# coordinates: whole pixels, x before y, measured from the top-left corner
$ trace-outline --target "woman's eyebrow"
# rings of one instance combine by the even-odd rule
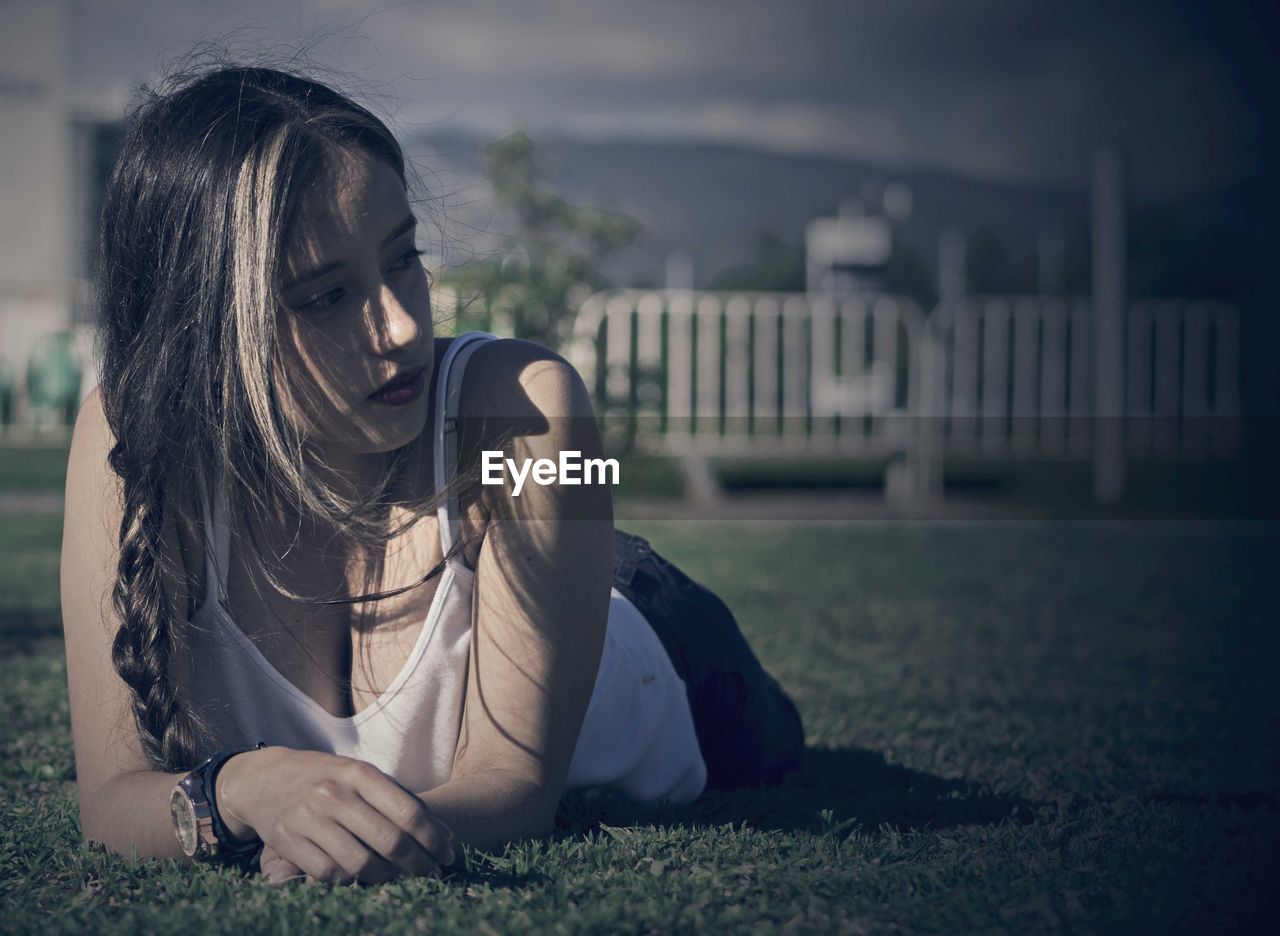
[[[320,277],[344,265],[342,261],[331,261],[305,272],[286,284],[283,290],[291,291],[309,281]],[[410,214],[400,222],[396,226],[382,241],[380,246],[384,248],[396,239],[416,226],[417,218]]]
[[[409,215],[402,220],[383,240],[381,246],[385,248],[394,240],[416,226],[417,222],[417,218],[413,215]]]

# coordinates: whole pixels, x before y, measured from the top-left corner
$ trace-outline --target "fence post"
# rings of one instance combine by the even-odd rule
[[[1112,504],[1119,500],[1124,488],[1124,422],[1123,342],[1126,292],[1124,192],[1120,157],[1113,149],[1103,149],[1094,154],[1092,176],[1092,253],[1094,392],[1093,484],[1095,497],[1101,504]]]
[[[944,362],[941,343],[935,334],[935,316],[922,317],[917,337],[917,349],[911,364],[919,369],[916,375],[919,396],[913,445],[913,458],[911,508],[913,512],[922,514],[939,505],[943,499],[942,433]]]

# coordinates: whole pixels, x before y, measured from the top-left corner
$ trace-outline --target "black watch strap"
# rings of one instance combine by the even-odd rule
[[[255,859],[263,846],[262,837],[255,835],[254,839],[241,843],[231,843],[229,832],[220,814],[215,795],[215,783],[217,774],[226,761],[238,754],[267,747],[266,742],[260,742],[254,747],[216,753],[197,768],[200,774],[209,808],[214,833],[218,843],[218,854],[214,856],[215,860],[238,864],[248,863]]]

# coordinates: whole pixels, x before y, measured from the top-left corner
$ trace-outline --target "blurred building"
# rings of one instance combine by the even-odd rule
[[[27,388],[58,385],[29,371],[33,360],[57,359],[45,351],[52,335],[75,348],[74,360],[85,371],[79,381],[81,394],[94,385],[88,325],[90,316],[89,282],[103,192],[118,145],[128,94],[126,85],[77,82],[70,80],[68,2],[52,0],[36,4],[5,3],[5,20],[0,33],[0,122],[5,126],[0,155],[0,393],[8,394],[10,418],[25,422],[31,416]]]
[[[806,288],[808,292],[841,295],[853,293],[882,292],[886,287],[887,269],[892,249],[892,233],[890,219],[865,213],[861,201],[851,199],[842,203],[837,216],[812,218],[806,226],[805,239],[806,265]]]

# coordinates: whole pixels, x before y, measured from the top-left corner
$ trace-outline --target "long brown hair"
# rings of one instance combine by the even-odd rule
[[[439,503],[428,491],[400,523],[393,523],[387,497],[406,462],[410,445],[389,453],[380,482],[367,496],[352,498],[308,470],[305,440],[283,415],[272,383],[278,366],[275,324],[284,248],[298,212],[303,188],[331,168],[340,149],[384,161],[414,193],[402,149],[386,125],[371,111],[325,84],[273,67],[222,65],[189,71],[141,88],[105,195],[95,276],[101,323],[101,392],[105,413],[116,440],[108,458],[124,490],[119,562],[111,600],[121,622],[113,644],[113,665],[133,694],[133,710],[143,748],[157,770],[189,770],[211,730],[169,677],[170,654],[185,637],[186,609],[171,608],[169,584],[187,573],[166,559],[163,543],[168,494],[177,480],[211,493],[219,484],[227,499],[229,518],[272,517],[287,503],[291,515],[315,518],[337,531],[344,544],[357,547],[384,544]],[[318,598],[294,594],[276,579],[252,537],[242,545],[268,581],[289,598],[320,604],[354,603],[403,593],[442,572],[443,561],[413,584],[379,594]],[[450,485],[465,488],[477,472],[465,471]],[[466,547],[459,540],[446,560]]]

